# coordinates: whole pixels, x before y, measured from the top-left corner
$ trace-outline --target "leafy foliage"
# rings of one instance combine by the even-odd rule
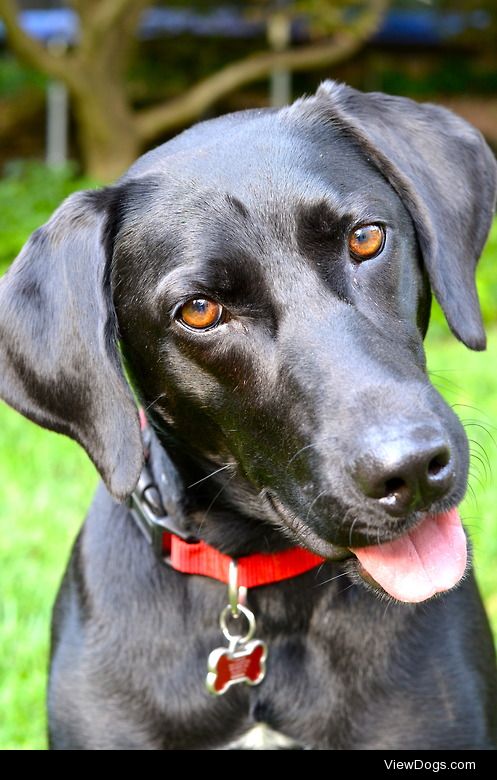
[[[0,182],[0,273],[4,271],[17,254],[26,240],[32,232],[47,220],[63,199],[74,191],[88,187],[94,183],[89,180],[76,176],[74,168],[68,167],[52,170],[39,163],[18,163],[10,164],[4,178]]]
[[[19,93],[22,90],[32,87],[43,88],[46,83],[46,79],[42,74],[37,71],[22,65],[11,56],[3,56],[0,59],[0,95],[3,99]]]

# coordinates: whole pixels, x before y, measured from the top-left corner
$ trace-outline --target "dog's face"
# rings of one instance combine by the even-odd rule
[[[209,478],[212,491],[256,523],[269,524],[328,558],[339,549],[382,543],[406,532],[428,511],[435,514],[453,508],[464,495],[468,462],[467,443],[459,421],[427,380],[422,342],[429,316],[431,282],[454,332],[472,348],[484,344],[472,272],[489,226],[495,195],[495,164],[483,142],[465,123],[438,109],[332,87],[281,112],[251,112],[201,125],[139,161],[117,186],[103,192],[78,196],[26,249],[4,285],[0,297],[10,308],[0,325],[3,348],[3,394],[14,406],[48,427],[69,433],[85,445],[115,496],[130,492],[142,457],[131,395],[121,375],[115,345],[117,328],[134,389],[169,447],[180,471]],[[49,293],[71,253],[71,279],[65,267],[64,289]],[[14,319],[22,323],[22,337],[10,335]],[[32,258],[51,255],[42,269]]]
[[[321,552],[331,553],[328,544],[346,546],[386,538],[412,519],[407,511],[393,517],[376,498],[366,496],[356,475],[365,459],[377,457],[378,448],[398,448],[399,440],[413,440],[412,449],[431,436],[451,449],[453,482],[443,500],[452,506],[463,496],[467,462],[466,444],[457,419],[427,382],[421,336],[430,302],[412,221],[399,196],[349,139],[330,127],[324,140],[321,127],[284,126],[276,134],[271,116],[266,125],[253,127],[204,152],[201,165],[191,156],[180,167],[174,158],[159,172],[129,185],[120,197],[118,218],[112,224],[114,253],[112,276],[115,303],[124,352],[145,406],[181,448],[209,465],[209,471],[231,464],[212,484],[234,482],[246,502],[261,493],[274,502],[273,512]],[[421,497],[425,509],[432,504],[430,497]]]

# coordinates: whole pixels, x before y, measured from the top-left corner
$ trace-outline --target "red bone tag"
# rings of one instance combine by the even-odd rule
[[[210,653],[208,661],[208,672],[206,683],[208,691],[216,695],[221,695],[234,684],[243,683],[253,686],[262,682],[266,670],[265,666],[267,651],[265,643],[259,640],[253,640],[245,644],[238,650],[232,651],[228,648],[217,648]]]

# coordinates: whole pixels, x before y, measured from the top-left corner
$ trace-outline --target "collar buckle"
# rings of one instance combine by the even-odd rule
[[[149,467],[146,463],[142,469],[136,488],[130,496],[127,503],[135,522],[160,559],[164,559],[163,542],[164,534],[171,534],[178,537],[188,543],[193,543],[198,541],[193,535],[180,527],[176,519],[167,513],[164,508],[156,485]]]

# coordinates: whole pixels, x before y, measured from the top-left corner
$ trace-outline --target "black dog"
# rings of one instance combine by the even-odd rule
[[[247,111],[202,123],[140,159],[115,186],[69,197],[46,226],[35,233],[0,284],[0,393],[13,407],[43,426],[76,438],[89,454],[104,479],[76,545],[55,607],[49,699],[51,746],[64,749],[190,749],[246,747],[255,727],[271,746],[338,749],[491,748],[497,747],[496,676],[493,644],[471,569],[456,588],[466,566],[465,540],[455,508],[466,492],[468,443],[458,420],[427,379],[422,341],[430,318],[430,284],[455,335],[473,350],[485,345],[473,273],[488,231],[495,205],[496,161],[477,132],[444,109],[325,83],[316,95],[281,110]],[[276,561],[298,544],[327,561],[295,576],[249,589],[247,604],[257,620],[256,636],[268,647],[266,678],[257,685],[233,684],[224,696],[210,697],[204,686],[208,654],[223,642],[217,619],[227,600],[226,586],[212,578],[181,573],[161,560],[138,527],[141,512],[161,513],[161,501],[177,536],[191,536],[234,559],[273,553]],[[124,502],[135,487],[144,460],[139,418],[131,387],[148,415],[150,480],[135,494],[134,515]],[[246,646],[232,642],[234,655]]]

